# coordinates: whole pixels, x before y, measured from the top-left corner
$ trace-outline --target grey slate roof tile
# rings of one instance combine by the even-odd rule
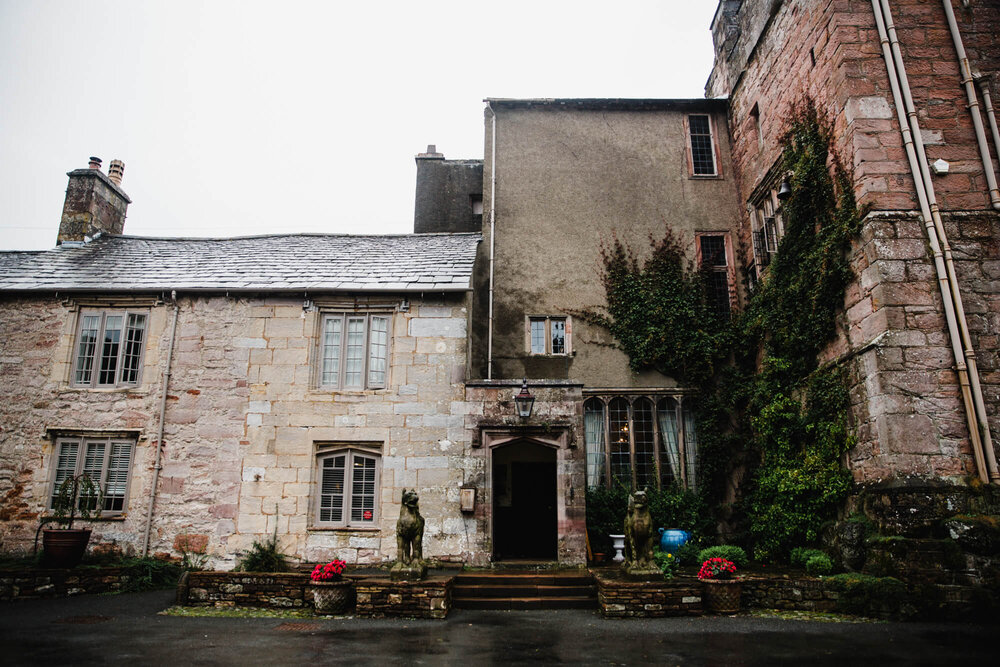
[[[370,236],[299,234],[214,239],[137,237],[104,235],[84,245],[66,245],[49,250],[0,252],[0,291],[30,291],[85,290],[99,291],[179,289],[217,291],[270,291],[274,290],[345,291],[462,291],[470,289],[479,234],[421,234]]]

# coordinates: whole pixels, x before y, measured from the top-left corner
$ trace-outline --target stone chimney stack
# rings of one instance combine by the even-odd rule
[[[66,242],[85,242],[95,237],[98,233],[115,234],[123,233],[127,207],[132,202],[120,187],[125,165],[121,160],[111,160],[108,175],[101,171],[101,158],[90,157],[88,167],[68,172],[69,181],[57,241],[57,245]]]

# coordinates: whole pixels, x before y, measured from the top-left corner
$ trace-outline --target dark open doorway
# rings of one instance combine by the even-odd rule
[[[556,449],[522,441],[495,448],[492,455],[494,560],[527,559],[555,560],[557,555]]]

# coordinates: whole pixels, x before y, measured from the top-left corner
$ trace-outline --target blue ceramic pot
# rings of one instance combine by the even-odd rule
[[[676,553],[680,547],[686,543],[690,539],[690,535],[687,531],[675,529],[668,529],[660,528],[659,531],[661,536],[660,541],[660,549],[665,553]]]

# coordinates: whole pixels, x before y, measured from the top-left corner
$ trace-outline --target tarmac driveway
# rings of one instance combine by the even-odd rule
[[[0,665],[111,665],[355,664],[457,664],[462,666],[528,663],[706,665],[881,665],[943,665],[972,659],[977,664],[997,664],[996,625],[979,627],[966,624],[828,623],[743,617],[679,619],[605,620],[592,611],[453,611],[446,621],[414,621],[353,619],[197,618],[162,616],[157,613],[173,603],[173,591],[0,603]]]

